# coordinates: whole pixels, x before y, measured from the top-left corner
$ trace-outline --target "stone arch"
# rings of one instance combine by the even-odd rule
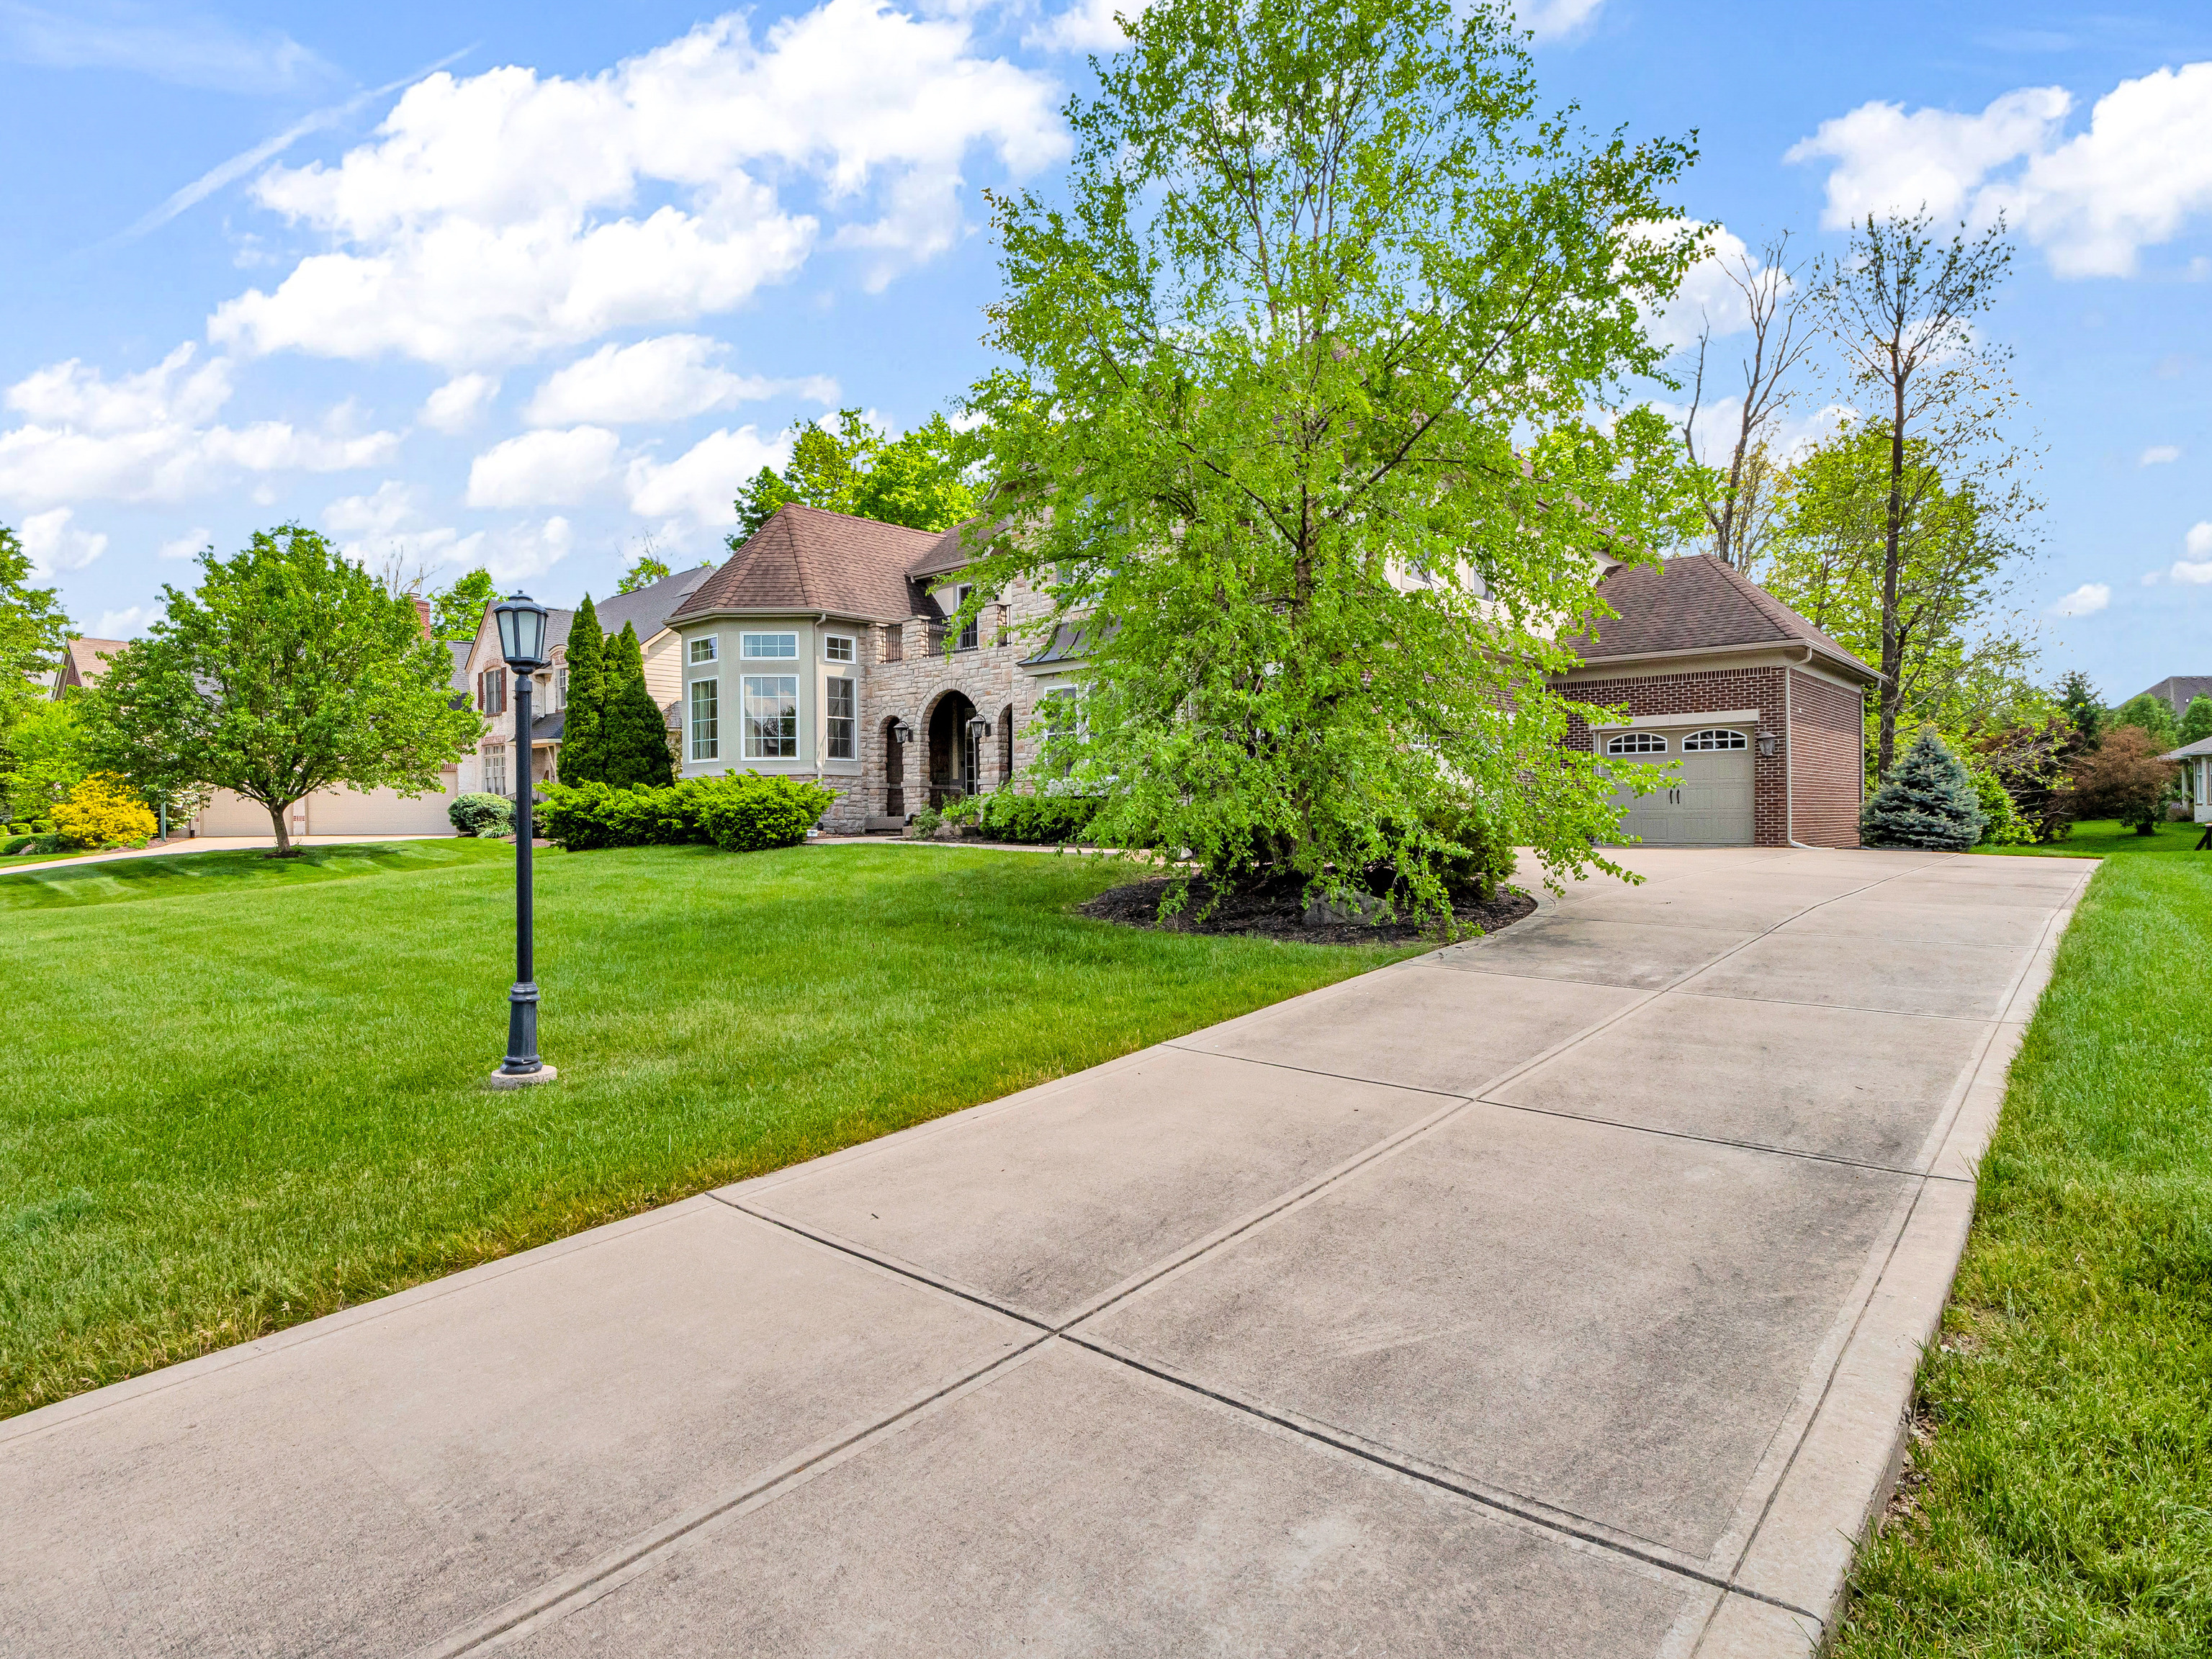
[[[929,805],[940,809],[946,801],[977,792],[981,762],[974,736],[967,723],[979,712],[972,696],[956,684],[941,689],[927,702],[922,720],[916,731],[917,742],[921,745]]]
[[[896,732],[902,723],[896,715],[888,715],[881,721],[880,731],[883,775],[882,784],[884,816],[902,818],[908,811],[905,800],[905,746],[896,741]]]

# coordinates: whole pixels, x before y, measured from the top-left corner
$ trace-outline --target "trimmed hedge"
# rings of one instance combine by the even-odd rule
[[[501,837],[514,832],[514,803],[502,795],[474,792],[458,797],[448,808],[449,821],[461,836]]]
[[[709,843],[732,852],[798,844],[804,840],[836,797],[810,780],[748,773],[731,776],[689,779],[672,786],[616,788],[601,782],[547,786],[534,822],[539,834],[572,851],[641,845]]]
[[[1097,798],[1066,795],[1036,795],[1000,789],[981,797],[970,821],[990,839],[1014,843],[1041,844],[1072,843],[1080,840],[1103,804]]]

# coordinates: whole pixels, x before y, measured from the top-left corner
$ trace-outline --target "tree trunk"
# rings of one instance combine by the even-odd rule
[[[291,844],[289,829],[289,809],[292,803],[288,801],[280,805],[268,806],[276,844],[270,856],[286,857],[294,855],[296,850]]]
[[[1902,375],[1893,379],[1894,396],[1881,604],[1882,653],[1881,668],[1885,678],[1879,695],[1880,714],[1877,755],[1877,783],[1886,781],[1893,762],[1898,717],[1902,702],[1901,667],[1902,647],[1898,628],[1898,605],[1903,507],[1905,384]]]

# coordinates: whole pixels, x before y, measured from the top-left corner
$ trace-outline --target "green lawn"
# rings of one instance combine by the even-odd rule
[[[2171,1656],[2212,1653],[2212,852],[2185,857],[2201,829],[2171,825],[2152,838],[2087,823],[2066,843],[2023,853],[2106,857],[2061,946],[2054,975],[2016,1060],[1941,1346],[1920,1376],[1920,1411],[1933,1438],[1914,1452],[1925,1481],[1910,1509],[1861,1553],[1851,1612],[1835,1651],[1849,1659],[1894,1655]]]
[[[512,848],[499,843],[440,841],[313,849],[287,863],[234,851],[0,876],[0,996],[10,1031],[0,1051],[0,1413],[12,1413],[1049,1079],[1405,956],[1408,948],[1342,949],[1127,930],[1070,915],[1070,907],[1131,873],[1115,861],[1041,854],[851,845],[733,856],[689,847],[539,856],[538,911],[544,1053],[563,1073],[555,1085],[505,1093],[479,1086],[502,1055],[512,958]]]

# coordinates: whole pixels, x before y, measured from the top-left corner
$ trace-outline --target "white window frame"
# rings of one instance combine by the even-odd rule
[[[751,660],[796,661],[797,658],[797,633],[741,633],[741,659]],[[786,649],[764,648],[764,642],[779,641],[789,647]]]
[[[718,635],[709,635],[693,638],[688,643],[687,657],[689,664],[695,665],[716,663],[719,659]]]
[[[854,761],[858,759],[857,682],[850,676],[825,676],[823,681],[824,734],[824,759]],[[843,687],[845,707],[851,712],[841,716],[835,713],[836,699],[831,688]]]
[[[744,759],[799,759],[799,691],[797,674],[781,675],[747,675],[741,677],[741,715]],[[757,696],[763,701],[782,700],[787,696],[791,706],[789,714],[782,719],[787,729],[778,736],[776,750],[771,753],[756,727],[753,704]],[[780,690],[756,690],[756,686],[788,685],[788,694]]]
[[[1634,731],[1607,737],[1605,753],[1609,757],[1634,756],[1648,754],[1663,754],[1668,751],[1668,742],[1663,735],[1646,731]]]
[[[849,665],[857,661],[857,648],[855,637],[848,635],[830,634],[824,635],[823,645],[824,660]]]
[[[507,747],[501,744],[483,750],[483,793],[501,795],[507,794]]]
[[[693,763],[719,760],[719,679],[713,677],[691,681],[687,705],[687,753]],[[702,710],[702,692],[706,704],[703,715]]]
[[[1707,728],[1692,732],[1681,739],[1680,748],[1685,752],[1742,751],[1749,747],[1748,738],[1743,732],[1725,728]]]

